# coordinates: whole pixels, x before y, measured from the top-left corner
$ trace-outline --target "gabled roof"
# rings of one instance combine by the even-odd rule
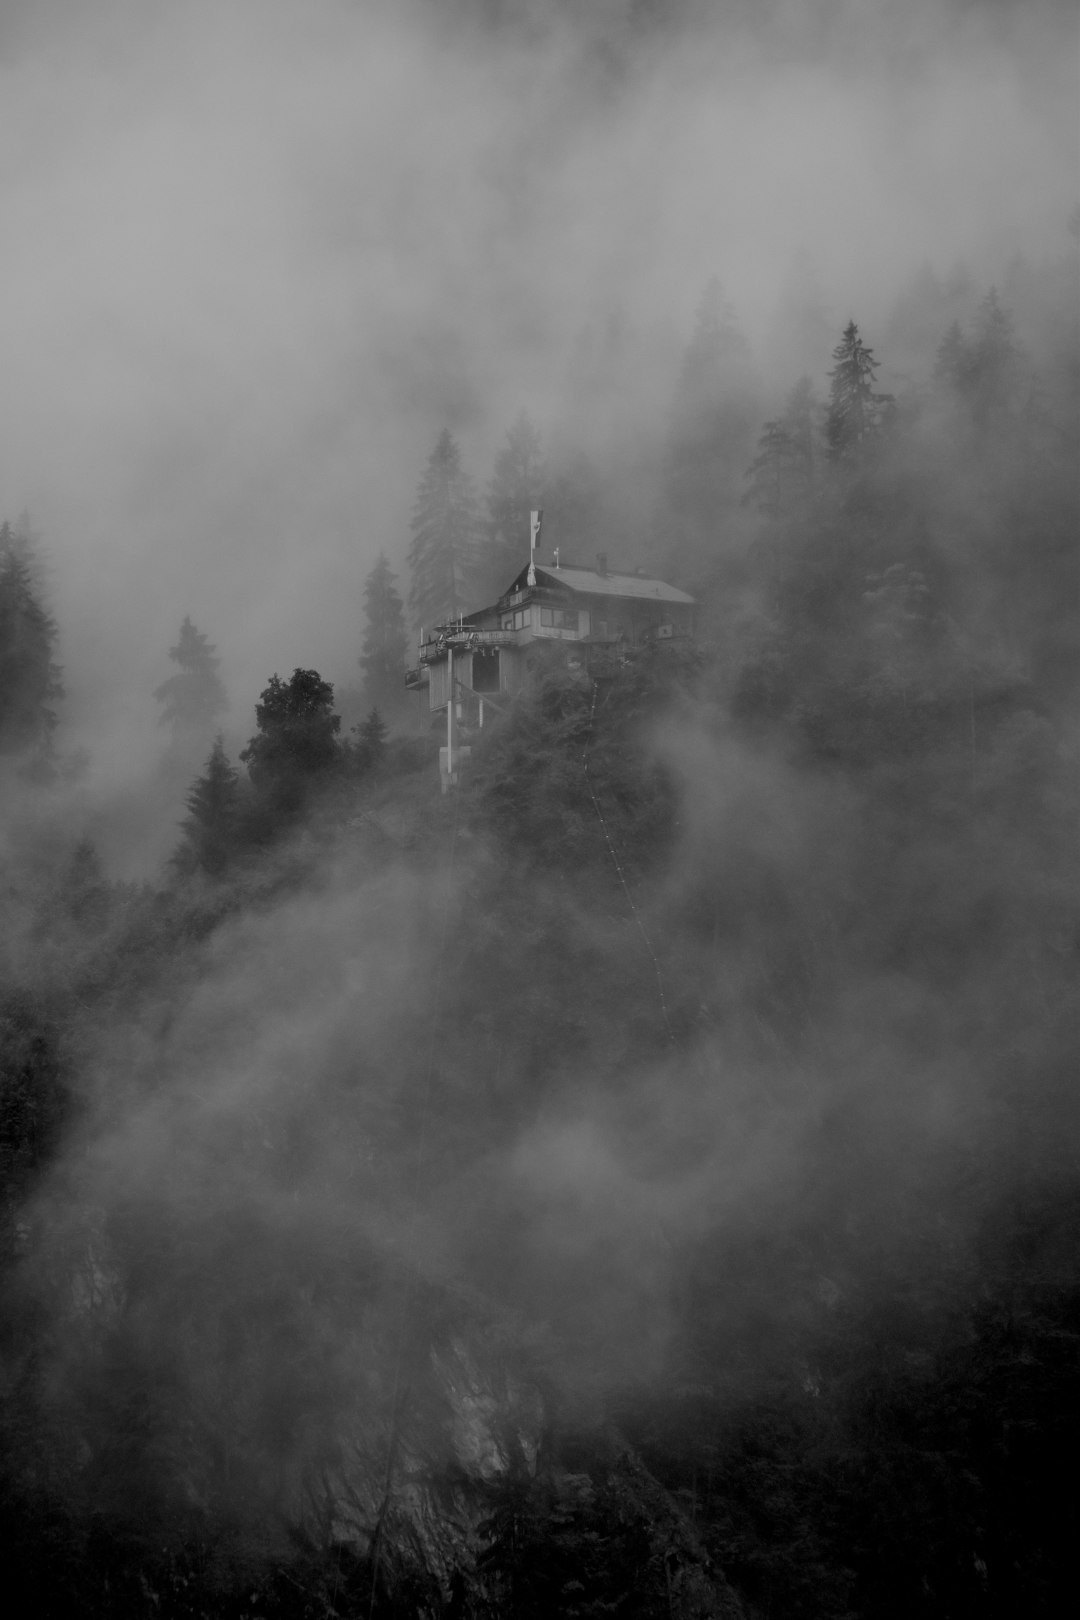
[[[694,603],[693,597],[659,579],[637,573],[629,574],[612,571],[601,572],[572,565],[562,565],[558,568],[535,566],[536,584],[551,588],[560,588],[582,594],[651,600],[690,605]],[[509,591],[523,588],[528,572],[526,567],[513,581]]]

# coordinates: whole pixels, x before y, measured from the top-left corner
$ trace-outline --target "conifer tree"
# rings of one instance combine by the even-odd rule
[[[364,693],[371,703],[390,711],[401,706],[403,691],[403,674],[407,641],[402,599],[396,587],[396,576],[392,573],[384,553],[381,552],[364,585],[364,615],[363,650],[358,661],[364,673]]]
[[[356,759],[359,769],[364,772],[376,769],[385,757],[388,728],[383,720],[377,707],[373,706],[360,726],[355,729],[357,739],[356,750]]]
[[[28,542],[6,522],[0,528],[0,753],[13,754],[46,749],[57,719],[51,703],[63,693],[59,669],[53,660],[57,626],[42,602]]]
[[[411,525],[412,537],[408,558],[412,578],[408,599],[416,624],[429,627],[477,605],[473,600],[479,538],[479,514],[472,482],[463,469],[459,447],[448,430],[442,431],[420,481]]]
[[[841,460],[879,429],[892,402],[892,395],[875,393],[873,386],[878,364],[871,349],[862,342],[855,321],[851,320],[845,329],[840,342],[833,351],[834,367],[829,373],[831,381],[826,433],[830,455],[835,462]]]
[[[541,435],[524,409],[505,436],[505,442],[495,459],[493,476],[487,492],[486,535],[482,552],[479,584],[485,598],[498,596],[529,558],[530,538],[530,511],[542,507],[546,468]]]
[[[758,454],[746,472],[751,484],[744,501],[757,506],[766,520],[777,521],[807,499],[812,492],[815,472],[815,409],[811,379],[805,376],[794,386],[781,417],[765,422],[758,445]]]
[[[933,378],[937,388],[947,390],[958,398],[965,393],[969,384],[972,357],[969,345],[958,320],[952,320],[936,351]]]
[[[1020,377],[1021,355],[1015,339],[1012,313],[1001,305],[996,288],[992,287],[976,311],[966,384],[976,422],[983,428],[1015,407]]]
[[[219,732],[206,763],[204,774],[193,783],[186,801],[188,815],[181,824],[183,841],[173,857],[174,863],[181,871],[200,869],[211,876],[220,876],[236,848],[240,800],[239,776],[225,754],[222,736]]]
[[[217,672],[221,662],[215,655],[216,649],[186,616],[181,626],[177,644],[169,649],[169,656],[179,667],[178,672],[155,689],[154,698],[163,706],[158,723],[172,727],[174,742],[205,736],[227,704],[224,688]]]

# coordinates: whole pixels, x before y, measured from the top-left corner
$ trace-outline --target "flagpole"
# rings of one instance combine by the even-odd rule
[[[535,568],[535,559],[541,531],[543,513],[541,508],[530,511],[530,556],[527,583],[530,587],[535,587],[536,583]]]

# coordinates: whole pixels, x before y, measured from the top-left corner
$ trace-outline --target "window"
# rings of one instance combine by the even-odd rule
[[[516,630],[524,628],[528,626],[530,622],[531,612],[529,608],[515,610],[513,617],[513,629]]]
[[[542,607],[540,614],[540,622],[542,627],[578,631],[578,610],[570,610]]]

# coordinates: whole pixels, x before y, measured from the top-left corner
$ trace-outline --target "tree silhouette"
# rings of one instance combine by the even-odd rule
[[[372,707],[362,724],[354,729],[357,739],[355,754],[358,767],[364,772],[376,769],[385,757],[388,728],[377,707]]]
[[[238,828],[239,792],[238,773],[228,760],[220,733],[215,741],[203,774],[193,784],[186,800],[188,815],[182,823],[183,840],[173,859],[180,871],[199,869],[214,877],[222,874],[236,848]]]
[[[851,320],[845,329],[840,342],[833,351],[834,367],[829,373],[831,381],[826,433],[830,455],[835,462],[846,456],[880,427],[892,402],[892,395],[875,393],[873,385],[878,364],[871,349],[862,342],[855,321]]]
[[[472,482],[462,467],[460,449],[447,429],[443,429],[420,481],[411,525],[412,537],[408,558],[412,578],[408,599],[417,625],[433,625],[476,605],[473,599],[479,539],[478,509]]]
[[[155,689],[154,696],[162,708],[158,723],[172,727],[174,740],[180,742],[189,737],[205,736],[217,717],[227,706],[225,691],[217,672],[221,662],[215,655],[216,649],[186,616],[180,628],[177,644],[169,649],[169,658],[179,666],[178,672]]]
[[[257,732],[239,756],[247,766],[253,787],[271,809],[286,815],[301,810],[313,787],[331,771],[340,758],[339,731],[341,718],[332,711],[334,689],[314,671],[297,668],[288,682],[273,674],[256,707]]]
[[[391,570],[384,553],[380,552],[378,559],[367,577],[364,588],[364,617],[363,650],[358,661],[364,673],[364,694],[373,705],[389,711],[401,707],[403,694],[403,672],[407,640],[402,599],[396,587],[396,577]]]
[[[789,513],[808,498],[813,488],[816,457],[815,409],[811,380],[805,376],[793,388],[782,415],[765,423],[758,444],[758,453],[745,474],[752,481],[744,500],[757,506],[765,518],[775,521]]]
[[[57,719],[51,703],[63,693],[59,670],[52,657],[57,632],[55,622],[42,604],[27,541],[6,522],[0,528],[0,753],[15,754],[46,749]]]

